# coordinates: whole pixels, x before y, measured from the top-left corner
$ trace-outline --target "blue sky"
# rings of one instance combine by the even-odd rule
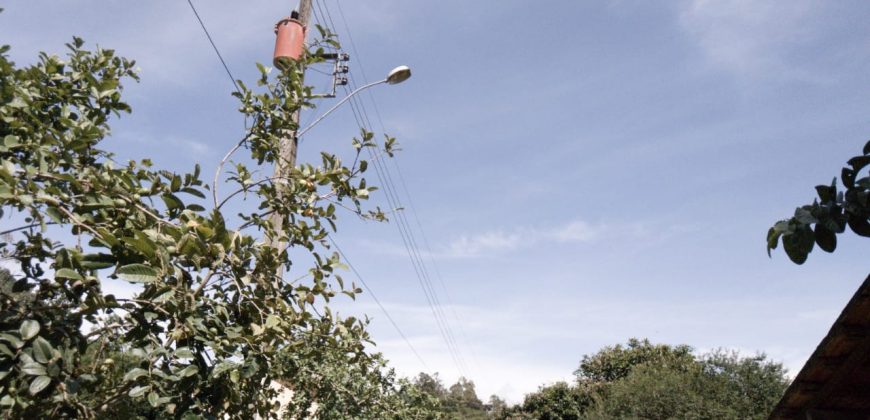
[[[372,90],[386,131],[398,138],[404,149],[397,161],[449,295],[438,286],[444,308],[481,397],[496,393],[514,402],[543,383],[570,378],[582,355],[633,337],[693,345],[701,351],[721,347],[764,352],[797,372],[867,273],[865,242],[846,234],[834,255],[815,251],[804,266],[792,265],[780,250],[768,259],[763,242],[768,226],[814,198],[813,185],[829,182],[870,137],[870,30],[864,22],[870,7],[863,1],[674,1],[546,2],[441,0],[437,2],[319,0],[334,16],[340,38],[350,50],[348,35],[337,13],[340,1],[359,54],[352,52],[352,73],[361,83],[363,71],[372,80],[400,63],[412,66],[415,76],[403,85]],[[157,164],[181,172],[200,162],[208,173],[244,130],[228,80],[184,0],[150,2],[14,0],[0,16],[0,41],[13,45],[12,57],[21,64],[32,62],[38,50],[60,52],[73,34],[138,60],[143,81],[125,90],[135,113],[117,122],[108,146],[122,158],[152,157]],[[450,383],[460,374],[446,351],[395,226],[360,221],[348,214],[335,237],[430,367]],[[195,2],[236,78],[254,80],[257,62],[269,63],[274,40],[272,27],[296,2]],[[367,295],[354,304],[341,303],[342,311],[370,313],[375,341],[401,374],[411,375],[423,368]],[[312,161],[322,149],[346,152],[357,127],[347,106],[306,135],[299,160]],[[325,101],[302,119],[311,120],[334,102]]]

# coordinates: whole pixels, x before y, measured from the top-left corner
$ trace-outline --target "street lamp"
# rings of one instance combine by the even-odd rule
[[[371,87],[381,84],[388,84],[393,85],[401,83],[411,77],[411,71],[409,67],[402,65],[391,70],[385,79],[367,84],[356,89],[349,94],[336,104],[307,127],[301,130],[296,134],[296,138],[300,138],[308,131],[316,125],[322,120],[355,95],[360,92]]]

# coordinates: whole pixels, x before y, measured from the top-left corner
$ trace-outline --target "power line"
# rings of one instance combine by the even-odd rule
[[[443,326],[446,341],[452,346],[460,365],[465,366],[464,358],[459,349],[451,327],[444,312],[438,295],[432,283],[431,276],[422,258],[421,253],[412,229],[403,212],[399,211],[396,217],[397,225],[400,229],[400,233],[404,232],[403,240],[406,240],[409,251],[409,256],[419,269],[421,280],[421,284],[428,299],[431,299],[436,317]],[[386,163],[382,163],[377,156],[372,156],[376,170],[382,165],[379,172],[383,173],[383,182],[388,199],[394,208],[403,208],[399,194]],[[359,52],[357,49],[348,25],[346,19],[343,21],[348,39],[360,65],[360,70],[365,80],[365,76]],[[372,131],[373,127],[366,108],[361,98],[356,98],[356,104],[359,108],[363,118],[367,123],[368,130]],[[325,13],[334,29],[335,25],[328,4],[324,1]],[[352,73],[349,77],[352,88],[356,85]],[[372,104],[376,106],[373,95],[368,91]],[[467,371],[467,367],[459,368]],[[384,128],[381,120],[381,128]]]
[[[419,248],[403,212],[399,211],[396,214],[396,224],[425,296],[444,340],[460,372],[466,376],[467,369],[462,356],[442,308],[436,292],[433,286],[427,269],[421,258]],[[388,168],[370,148],[368,152],[379,180],[384,187],[388,202],[393,209],[401,209],[402,205]],[[351,106],[354,111],[360,127],[368,131],[372,131],[372,125],[367,112],[359,97],[351,101]],[[351,73],[350,76],[350,88],[345,86],[345,90],[355,89],[356,84]]]
[[[437,299],[432,296],[424,271],[417,260],[406,230],[401,218],[401,212],[398,212],[396,226],[399,231],[401,239],[411,261],[416,276],[424,293],[427,303],[431,310],[439,331],[453,360],[460,372],[464,370],[454,342],[449,332],[449,326],[439,311]],[[385,188],[388,203],[390,207],[397,209],[401,206],[394,201],[391,185],[383,173],[384,168],[377,156],[372,150],[367,149],[377,175],[378,179]],[[350,105],[355,119],[359,127],[364,130],[369,131],[370,123],[367,125],[357,98],[351,98]],[[347,93],[351,90],[345,86],[345,92]],[[351,78],[352,87],[353,82]]]
[[[435,318],[438,329],[448,347],[448,351],[459,369],[461,370],[456,355],[456,351],[448,339],[441,321],[438,317],[428,292],[424,289],[424,293]],[[320,2],[315,1],[313,11],[315,21],[328,29],[334,33],[334,31],[327,22],[326,13],[321,7]],[[366,125],[359,111],[356,97],[351,97],[349,101],[356,123],[362,129],[366,130]],[[383,179],[380,172],[380,162],[373,160],[373,165],[376,169],[380,181],[384,183]],[[416,264],[413,265],[415,273],[422,283],[421,275]],[[404,232],[400,227],[400,233],[404,243],[405,239]],[[348,87],[343,85],[346,94],[349,92]],[[372,156],[371,150],[366,148],[370,156]],[[410,249],[405,246],[411,256]]]
[[[479,368],[479,361],[473,347],[471,345],[464,327],[466,322],[464,317],[462,317],[456,309],[449,291],[444,281],[434,257],[434,255],[424,228],[416,211],[414,203],[397,160],[392,160],[397,171],[399,179],[408,201],[410,211],[414,218],[422,237],[425,248],[428,253],[435,274],[444,292],[454,318],[458,323],[460,332],[466,345],[471,352],[472,357],[475,363]]]
[[[357,57],[360,56],[352,37],[349,26],[346,19],[341,5],[341,1],[336,0],[336,3],[339,13],[341,19],[351,45],[352,50]],[[382,131],[386,131],[376,101],[375,103],[374,94],[368,90],[367,94],[372,104],[378,121]],[[362,62],[358,60],[360,64],[359,68],[364,81],[368,80],[363,67]]]
[[[204,23],[192,2],[192,0],[187,0],[189,5],[215,52],[227,74],[234,86],[237,92],[241,94],[240,88],[236,80],[232,74],[229,68],[212,38]]]
[[[452,302],[449,292],[440,274],[435,266],[431,249],[428,244],[428,240],[425,236],[425,233],[417,215],[412,203],[411,211],[413,214],[423,238],[429,252],[430,258],[433,262],[433,268],[435,269],[437,277],[442,288],[446,294],[455,318],[460,322],[460,328],[462,333],[467,344],[468,340],[461,322]],[[413,248],[415,251],[418,262],[424,271],[424,275],[427,279],[428,284],[440,311],[441,306],[433,286],[428,272],[425,268],[425,264],[421,259],[419,248],[413,235],[413,230],[403,214],[397,216],[400,222],[404,222],[406,231],[408,231]],[[358,65],[364,82],[368,80],[357,48],[339,0],[335,1],[338,8],[339,14],[352,49],[354,54],[357,58]],[[381,130],[386,131],[372,91],[367,91],[369,99],[374,108],[375,114],[380,124]],[[411,200],[410,193],[399,169],[398,162],[394,160],[394,164],[398,172],[398,176],[404,188],[406,196]],[[360,98],[358,102],[365,120],[368,122],[368,126],[371,130],[372,125],[369,119],[367,111]],[[388,190],[393,183],[391,173],[384,162],[384,171],[388,181],[385,186]],[[323,0],[327,15],[332,26],[335,27],[335,23],[332,19],[328,4]],[[396,186],[392,185],[394,190],[393,194],[399,207],[402,207],[398,192]],[[455,340],[452,336],[452,332],[448,328],[448,333],[456,346]],[[441,314],[446,324],[446,318],[442,309]],[[353,86],[354,82],[350,74],[350,80]]]
[[[335,248],[341,257],[347,264],[377,305],[382,311],[398,333],[408,346],[426,370],[429,370],[428,366],[387,310],[381,303],[375,294],[372,288],[368,286],[364,279],[351,262],[347,256],[347,254],[343,252],[331,235],[326,236],[330,242]]]
[[[397,227],[421,287],[435,319],[438,328],[444,340],[448,350],[461,373],[467,372],[467,368],[439,299],[427,269],[410,225],[400,210],[396,217]],[[398,209],[402,207],[398,192],[387,165],[375,154],[367,148],[378,178],[384,186],[388,203],[393,208]],[[372,131],[372,124],[362,100],[357,97],[352,97],[350,101],[355,120],[361,129]],[[315,12],[315,18],[335,32],[335,25],[328,5],[324,0],[322,8],[320,2],[316,2],[319,15]],[[345,19],[345,28],[355,54],[359,59],[359,54],[356,48]],[[355,88],[356,84],[351,72],[348,76],[351,88]],[[345,91],[349,92],[348,86],[344,86]],[[372,103],[376,105],[371,95]],[[383,130],[383,121],[380,126]]]

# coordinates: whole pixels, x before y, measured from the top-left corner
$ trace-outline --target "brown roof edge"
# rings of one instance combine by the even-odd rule
[[[795,378],[768,418],[772,420],[802,418],[832,418],[822,413],[838,412],[846,415],[833,418],[849,418],[854,414],[870,412],[870,407],[860,400],[868,395],[857,395],[858,399],[854,401],[856,395],[844,393],[844,389],[855,389],[850,382],[861,376],[860,371],[867,368],[870,345],[870,275],[861,285]]]

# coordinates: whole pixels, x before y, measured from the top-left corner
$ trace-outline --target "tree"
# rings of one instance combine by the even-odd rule
[[[358,347],[359,341],[341,340],[331,343],[334,339],[326,329],[322,334],[303,336],[304,343],[282,349],[273,367],[282,384],[293,391],[285,408],[285,418],[299,418],[301,413],[310,413],[319,418],[342,418],[352,415],[357,418],[439,418],[440,402],[406,380],[397,380],[394,371],[386,367],[386,362],[380,354],[368,354]]]
[[[460,377],[456,383],[449,388],[449,393],[446,398],[458,407],[466,407],[473,410],[479,411],[483,409],[483,403],[477,396],[474,383],[464,377]]]
[[[487,405],[487,413],[490,418],[499,419],[503,419],[508,418],[509,412],[509,408],[506,402],[502,399],[496,395],[491,395]]]
[[[438,411],[440,416],[447,419],[486,419],[487,413],[483,404],[477,396],[474,383],[461,376],[457,382],[446,389],[437,374],[430,375],[422,372],[415,379],[413,383],[420,391],[439,401]]]
[[[762,419],[766,418],[784,392],[788,384],[784,370],[780,364],[768,362],[763,355],[743,358],[734,353],[718,351],[707,355],[698,360],[686,360],[686,364],[682,366],[646,363],[637,366],[625,377],[610,384],[606,393],[600,395],[587,415],[591,418],[681,418],[690,419],[721,418]]]
[[[73,38],[66,59],[41,53],[36,64],[19,69],[7,57],[8,45],[0,50],[0,211],[21,225],[2,231],[3,257],[15,262],[20,269],[13,282],[16,291],[31,293],[33,300],[4,299],[0,314],[0,409],[3,417],[24,418],[113,416],[123,401],[150,411],[150,416],[245,418],[274,416],[276,391],[267,385],[281,376],[273,367],[283,354],[298,352],[305,357],[328,359],[335,349],[348,352],[344,361],[366,372],[377,361],[365,353],[365,322],[352,318],[343,319],[329,311],[328,302],[340,293],[352,297],[362,291],[336,274],[341,259],[329,249],[327,237],[336,227],[337,207],[349,208],[359,215],[384,220],[383,212],[364,210],[362,203],[374,189],[362,177],[368,163],[359,156],[365,148],[379,148],[391,156],[394,138],[378,146],[367,131],[352,142],[353,163],[347,166],[336,154],[322,153],[319,166],[305,164],[294,167],[286,178],[255,179],[256,171],[236,161],[226,182],[235,189],[223,195],[203,182],[198,164],[189,174],[155,169],[149,159],[120,163],[99,146],[109,132],[109,120],[132,110],[122,99],[123,81],[136,78],[135,63],[108,49],[85,50],[81,39]],[[261,65],[257,92],[239,81],[240,110],[248,119],[251,127],[219,166],[220,172],[232,153],[245,150],[256,164],[276,164],[279,140],[297,127],[290,115],[308,105],[311,90],[300,83],[303,65],[274,76]],[[124,298],[102,292],[105,281],[126,281],[142,288],[134,297]],[[318,398],[333,385],[316,379],[316,373],[301,368],[291,380],[305,382]],[[233,218],[224,214],[224,204],[243,195],[257,204]],[[289,282],[275,274],[281,266],[288,271],[310,264],[299,281]],[[309,256],[300,265],[288,251],[268,244],[280,242]],[[282,220],[277,231],[267,219],[272,214]],[[305,63],[317,60],[318,54],[308,54]],[[326,32],[322,42],[334,43]]]
[[[591,396],[586,389],[580,386],[572,386],[565,382],[558,382],[552,385],[540,387],[538,391],[526,396],[520,408],[519,412],[530,418],[545,420],[572,420],[581,419],[593,400]]]
[[[431,395],[439,399],[446,399],[447,392],[437,373],[430,375],[424,372],[420,372],[414,380],[414,384],[419,387],[421,391]]]
[[[816,244],[824,251],[833,252],[837,246],[837,235],[845,232],[847,225],[855,234],[870,238],[870,177],[866,176],[861,177],[861,173],[870,165],[870,141],[864,146],[862,155],[855,156],[847,162],[848,166],[841,169],[841,179],[845,191],[838,191],[836,178],[828,185],[815,186],[818,198],[811,204],[798,207],[791,218],[777,222],[767,233],[767,250],[769,255],[772,250],[777,248],[780,238],[787,256],[796,264],[803,264]]]
[[[593,383],[610,382],[624,378],[638,365],[649,364],[664,366],[683,366],[688,362],[694,360],[691,347],[683,345],[673,346],[660,344],[656,345],[651,344],[648,339],[640,340],[632,337],[625,346],[620,344],[610,347],[606,347],[593,355],[584,355],[578,369],[573,373],[579,382],[589,382]]]
[[[781,364],[771,362],[763,355],[744,358],[733,352],[717,351],[701,356],[695,356],[690,346],[653,344],[646,340],[631,339],[627,344],[606,347],[594,354],[583,356],[580,366],[575,373],[577,380],[573,385],[563,382],[540,388],[538,392],[527,395],[523,403],[500,414],[498,419],[588,419],[647,418],[737,418],[746,419],[765,418],[785,391],[788,382]]]

